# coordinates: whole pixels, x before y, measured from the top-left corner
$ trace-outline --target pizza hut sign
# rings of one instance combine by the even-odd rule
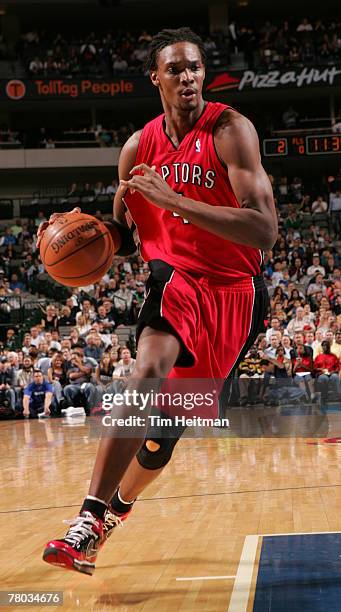
[[[299,88],[305,86],[321,84],[322,85],[333,85],[337,76],[341,75],[341,71],[334,66],[321,69],[304,67],[302,70],[291,70],[284,73],[276,70],[271,70],[266,73],[258,74],[251,70],[244,71],[240,79],[238,87],[240,91],[247,88],[258,89],[294,86]]]

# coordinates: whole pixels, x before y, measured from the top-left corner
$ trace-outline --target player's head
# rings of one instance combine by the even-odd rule
[[[153,84],[159,88],[160,94],[164,102],[183,111],[195,109],[201,100],[201,94],[203,82],[205,75],[205,65],[206,57],[203,40],[189,28],[180,28],[178,29],[164,29],[153,37],[146,60],[146,68],[149,72]]]

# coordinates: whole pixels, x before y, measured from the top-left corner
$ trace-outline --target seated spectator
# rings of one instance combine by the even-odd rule
[[[341,190],[334,193],[330,193],[329,200],[329,207],[333,228],[336,234],[341,234]],[[341,121],[340,124],[341,127]],[[341,128],[340,131],[341,133]]]
[[[281,332],[279,331],[272,334],[270,338],[270,346],[264,350],[264,355],[262,354],[260,355],[262,359],[266,359],[269,357],[275,357],[276,353],[281,341]]]
[[[121,57],[120,55],[115,55],[117,56],[113,58],[113,65],[112,63],[113,73],[116,74],[120,74],[128,71],[128,64],[126,60]]]
[[[81,197],[84,198],[88,198],[92,202],[95,197],[95,192],[93,188],[91,187],[90,183],[85,183],[82,191],[81,192]]]
[[[296,308],[296,316],[292,319],[290,320],[286,329],[286,331],[292,339],[294,336],[295,332],[302,331],[303,331],[305,324],[306,324],[304,320],[304,310],[302,306],[300,306]]]
[[[116,194],[118,187],[118,183],[117,179],[113,179],[111,183],[106,189],[106,194],[110,196],[114,196]]]
[[[17,403],[22,410],[22,400],[24,388],[28,386],[33,380],[33,374],[34,370],[31,357],[27,355],[23,357],[23,362],[21,367],[16,373],[14,382],[16,391],[17,399]]]
[[[80,316],[84,316],[86,321],[86,322],[90,322],[94,320],[96,316],[95,308],[89,299],[84,299],[82,302],[81,306],[81,310],[76,314],[76,321],[78,324],[78,319]]]
[[[67,198],[80,198],[81,196],[81,190],[78,186],[77,183],[72,183],[72,184],[69,190],[66,195]]]
[[[96,196],[101,195],[105,195],[106,193],[106,189],[103,182],[101,181],[97,181],[99,182],[96,182],[94,190]]]
[[[23,414],[25,417],[36,418],[40,415],[50,416],[50,409],[53,393],[52,387],[49,382],[44,381],[43,375],[41,371],[35,368],[33,375],[33,382],[28,385],[24,390],[23,405]]]
[[[89,331],[91,327],[91,321],[86,316],[82,315],[81,315],[77,317],[77,324],[75,328],[75,329],[80,336],[85,336]]]
[[[29,65],[29,72],[33,75],[41,75],[43,72],[44,67],[42,62],[39,57],[35,56],[31,61]]]
[[[112,379],[115,367],[113,360],[109,352],[104,352],[100,361],[95,371],[95,375],[97,384],[103,389],[107,387],[112,383]]]
[[[3,235],[0,239],[0,246],[12,246],[16,244],[17,240],[15,236],[14,236],[11,228],[10,227],[6,227],[4,237]]]
[[[84,351],[85,358],[86,357],[94,359],[98,363],[100,362],[104,349],[102,346],[98,346],[98,342],[96,340],[98,336],[94,334],[89,334],[86,338],[86,345]],[[101,339],[99,336],[99,340],[101,344]]]
[[[311,212],[313,215],[316,214],[326,213],[328,209],[328,205],[326,201],[324,201],[322,196],[318,196],[316,200],[312,203]]]
[[[314,347],[315,335],[314,331],[308,331],[305,331],[305,345],[309,347],[313,350],[314,350]]]
[[[297,32],[311,32],[313,31],[313,27],[307,18],[303,18],[301,22],[297,27]]]
[[[76,328],[71,329],[70,337],[71,347],[73,349],[77,346],[85,347],[86,343],[84,338],[80,336]]]
[[[55,329],[51,331],[53,332],[46,332],[45,335],[45,340],[49,342],[49,346],[50,348],[54,348],[60,351],[61,349],[60,337],[58,329]]]
[[[291,359],[292,342],[289,336],[290,335],[285,334],[282,336],[282,340],[281,343],[283,347],[284,351],[284,355],[286,359]]]
[[[331,345],[331,353],[337,356],[341,364],[341,331],[337,331],[335,335],[335,339],[334,341]]]
[[[58,317],[58,326],[74,326],[76,323],[75,315],[72,312],[70,307],[68,306],[63,306],[61,310],[61,316]]]
[[[95,386],[90,382],[92,374],[93,368],[88,359],[84,355],[84,351],[82,347],[78,346],[73,351],[71,355],[71,365],[66,372],[66,376],[69,384],[64,387],[63,394],[69,407],[74,406],[72,407],[83,405],[86,413],[90,415],[90,411],[94,404],[95,394]]]
[[[311,401],[315,399],[314,381],[312,377],[313,367],[313,349],[305,344],[305,336],[301,333],[297,332],[294,337],[294,347],[291,351],[292,374],[294,382],[303,390],[307,399],[311,398]]]
[[[13,369],[8,361],[7,357],[1,357],[0,360],[0,415],[3,411],[2,412],[1,408],[9,408],[10,412],[14,415],[15,409],[15,403],[16,403],[14,386],[15,384],[14,370]]]
[[[323,276],[321,273],[317,273],[314,280],[314,278],[312,278],[308,286],[307,291],[307,295],[308,297],[312,295],[321,292],[324,296],[327,292],[327,289],[323,281]]]
[[[340,394],[340,361],[335,354],[330,353],[330,343],[325,340],[322,343],[322,347],[323,353],[317,356],[314,360],[314,369],[316,377],[317,389],[321,391],[321,396],[324,403],[328,398],[328,391],[331,390],[333,394],[333,399],[339,398]]]
[[[238,380],[240,399],[240,405],[245,406],[248,404],[253,405],[255,402],[260,390],[260,380],[263,375],[260,356],[256,346],[253,345],[239,366],[239,376]]]
[[[113,319],[110,311],[108,312],[104,305],[100,306],[99,306],[97,311],[98,313],[96,319],[95,317],[95,322],[103,325],[103,332],[108,334],[112,332],[115,326],[115,322]],[[109,301],[109,306],[111,309],[111,304]]]
[[[59,408],[63,399],[63,388],[67,382],[65,361],[63,355],[58,352],[53,357],[51,360],[51,364],[47,372],[47,381],[51,384],[53,391],[53,395],[57,404],[56,411],[59,412]]]
[[[43,316],[41,320],[41,326],[43,330],[47,331],[51,331],[56,329],[58,325],[58,319],[57,315],[56,308],[55,306],[50,304],[46,307],[46,311]]]
[[[142,307],[145,300],[145,288],[143,283],[139,282],[140,283],[136,283],[136,289],[133,293],[132,305],[134,316],[134,320],[137,320],[140,311]]]
[[[6,334],[5,345],[5,349],[6,349],[10,351],[15,350],[17,343],[16,334],[15,329],[11,328],[8,328]]]
[[[299,400],[304,394],[303,390],[294,386],[291,376],[291,363],[285,356],[283,347],[279,345],[274,356],[267,357],[268,362],[272,368],[275,380],[273,385],[268,387],[265,398],[265,404],[269,403],[273,404],[283,399],[295,401]],[[267,370],[268,368],[265,360],[262,361],[263,369]]]
[[[113,376],[113,380],[119,380],[125,382],[132,373],[135,365],[135,359],[132,358],[130,350],[126,347],[123,347],[120,351],[120,359],[117,366],[114,371]]]
[[[42,338],[39,328],[36,326],[35,326],[30,329],[30,345],[33,345],[38,348],[40,341],[41,343]]]
[[[267,343],[270,343],[270,339],[273,333],[278,332],[282,332],[282,326],[280,321],[277,317],[273,316],[271,320],[271,327],[267,329],[266,333],[266,337]]]

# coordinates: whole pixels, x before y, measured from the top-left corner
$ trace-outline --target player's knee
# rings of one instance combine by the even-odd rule
[[[148,378],[154,379],[165,378],[167,377],[169,372],[169,366],[161,360],[157,362],[150,362],[146,361],[142,364],[136,364],[134,372],[134,378],[139,378],[143,379]]]
[[[155,452],[159,450],[160,449],[160,445],[154,441],[152,440],[146,440],[145,443],[148,450],[148,451]]]
[[[136,457],[140,465],[145,469],[154,470],[162,468],[168,463],[171,458],[176,441],[172,439],[159,439],[158,441],[149,439],[144,441],[144,442]]]

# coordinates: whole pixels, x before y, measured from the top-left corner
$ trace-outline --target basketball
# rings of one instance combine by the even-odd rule
[[[115,247],[109,231],[104,224],[93,216],[81,213],[67,213],[60,217],[45,230],[40,246],[40,252],[41,258],[47,272],[51,277],[62,285],[75,287],[84,286],[98,282],[109,269],[114,257]]]

